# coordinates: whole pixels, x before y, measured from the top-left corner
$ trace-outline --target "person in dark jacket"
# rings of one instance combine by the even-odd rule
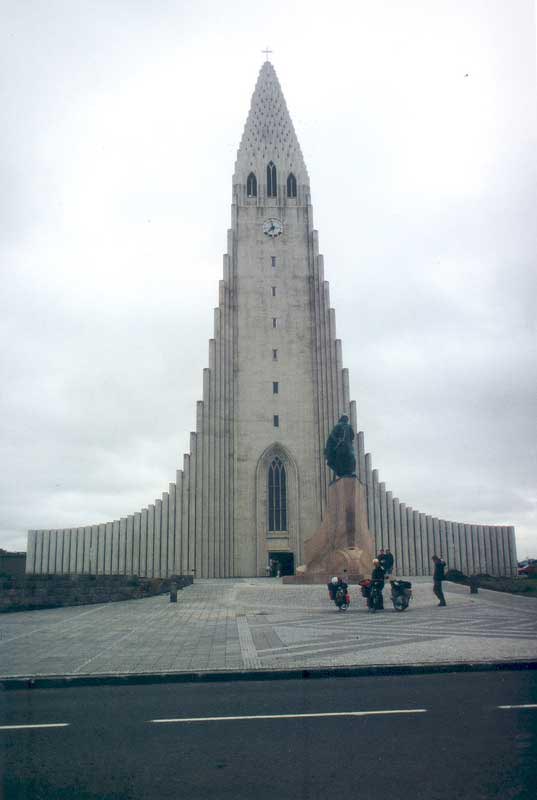
[[[445,607],[446,603],[442,588],[442,582],[445,576],[445,562],[439,557],[433,554],[432,559],[434,564],[433,583],[433,591],[439,600],[438,607]]]
[[[373,561],[373,570],[371,576],[371,592],[375,588],[377,589],[380,597],[379,609],[384,610],[383,601],[383,596],[382,594],[384,586],[385,572],[378,558],[374,558]]]
[[[385,558],[383,566],[384,566],[386,577],[390,576],[392,574],[394,563],[394,557],[389,548],[386,548],[385,553]]]
[[[386,569],[386,557],[384,549],[381,548],[378,554],[377,555],[377,560],[378,558],[380,564],[385,571]]]

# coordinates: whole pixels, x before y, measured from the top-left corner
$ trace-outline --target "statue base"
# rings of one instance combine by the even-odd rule
[[[345,477],[337,480],[328,486],[326,516],[321,526],[304,544],[305,564],[298,567],[296,576],[286,576],[282,579],[284,584],[316,584],[327,583],[334,574],[343,578],[349,583],[355,583],[371,574],[375,548],[374,539],[368,528],[366,494],[364,486],[355,477]]]

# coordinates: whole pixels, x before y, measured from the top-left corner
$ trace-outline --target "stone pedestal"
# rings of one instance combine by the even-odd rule
[[[342,577],[349,582],[355,582],[371,575],[372,561],[375,556],[374,539],[368,528],[366,495],[365,488],[356,478],[346,477],[337,480],[328,487],[327,510],[324,521],[315,534],[304,542],[305,564],[298,567],[296,575],[283,577],[283,583],[325,583],[334,575]]]

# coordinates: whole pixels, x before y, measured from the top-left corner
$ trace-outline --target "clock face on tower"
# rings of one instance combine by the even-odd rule
[[[279,235],[283,232],[283,224],[280,219],[274,218],[270,218],[263,223],[263,232],[268,236],[273,238]]]

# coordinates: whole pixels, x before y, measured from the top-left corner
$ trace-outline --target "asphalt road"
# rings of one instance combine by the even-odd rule
[[[288,800],[407,798],[492,800],[535,800],[537,765],[537,671],[492,672],[273,681],[156,684],[143,686],[99,686],[7,691],[0,696],[0,770],[4,800],[36,798],[71,800],[167,799]],[[4,727],[17,725],[65,725],[61,727]]]

